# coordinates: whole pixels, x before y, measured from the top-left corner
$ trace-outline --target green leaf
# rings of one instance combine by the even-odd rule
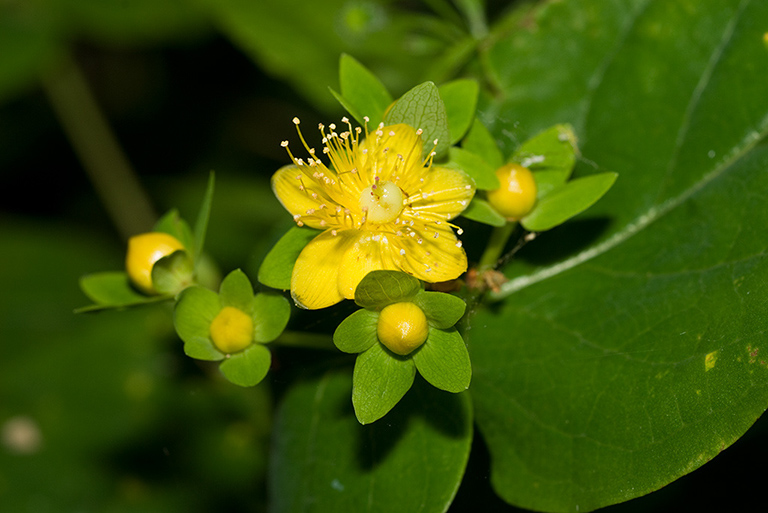
[[[421,282],[416,278],[400,271],[378,270],[367,274],[358,285],[355,291],[355,303],[364,308],[380,309],[390,304],[409,300],[422,290]]]
[[[508,221],[500,214],[486,201],[475,196],[467,208],[462,212],[462,216],[475,221],[497,227],[504,226]]]
[[[357,121],[361,125],[365,125],[364,116],[369,118],[368,127],[377,127],[382,120],[385,111],[393,101],[392,97],[380,80],[359,62],[350,55],[342,54],[339,61],[339,76],[341,95],[332,90],[334,95]]]
[[[427,155],[434,150],[436,154],[435,158],[439,159],[450,146],[450,138],[445,107],[441,99],[437,88],[433,82],[425,82],[411,89],[394,103],[385,117],[384,124],[389,125],[403,123],[409,125],[414,128],[423,130],[422,137],[424,143],[423,156]],[[433,144],[437,140],[437,147]]]
[[[81,289],[89,299],[100,305],[107,305],[124,306],[143,303],[150,299],[155,299],[137,292],[131,285],[127,273],[120,271],[104,272],[91,274],[81,277],[80,282]]]
[[[191,230],[187,222],[182,219],[176,209],[171,209],[156,222],[154,226],[154,231],[166,233],[174,237],[181,242],[183,246],[189,250],[194,247],[194,238]]]
[[[178,250],[160,259],[153,265],[151,274],[153,287],[161,294],[177,294],[193,283],[193,276],[194,270],[192,261],[188,253],[183,250]]]
[[[563,173],[560,171],[538,171],[533,174],[537,189],[537,199],[540,200],[546,196],[552,191],[566,183],[563,178]]]
[[[344,352],[354,354],[363,352],[370,348],[373,344],[378,343],[377,330],[379,313],[371,310],[362,309],[356,311],[341,322],[335,331],[333,337],[334,343],[338,349]]]
[[[236,269],[228,274],[221,283],[219,293],[221,305],[223,307],[231,306],[251,315],[253,314],[253,307],[254,295],[253,288],[249,279],[242,270]]]
[[[456,393],[468,389],[471,381],[472,370],[468,351],[460,334],[453,328],[446,330],[432,328],[430,331],[428,341],[412,356],[417,369],[424,379],[437,388],[446,391]]]
[[[402,357],[395,355],[384,348],[381,343],[376,343],[357,357],[354,368],[353,381],[352,400],[356,417],[361,424],[368,424],[380,419],[392,409],[412,386],[416,370],[413,360],[408,357]]]
[[[272,288],[286,290],[290,289],[293,268],[298,257],[305,246],[321,232],[317,230],[307,228],[291,227],[269,252],[259,268],[258,277],[259,282]]]
[[[466,308],[466,304],[464,300],[454,295],[442,292],[424,291],[413,297],[413,302],[423,310],[431,326],[440,329],[446,329],[451,327],[459,321],[464,314]]]
[[[477,188],[483,190],[493,190],[500,188],[500,183],[495,173],[497,170],[478,155],[461,148],[455,147],[451,147],[449,151],[449,161],[441,166],[463,171],[473,179]]]
[[[450,144],[452,145],[458,142],[465,134],[474,120],[479,90],[479,86],[476,80],[472,79],[459,79],[442,85],[438,88],[439,94],[445,106],[447,117],[447,122],[450,133]]]
[[[215,183],[215,173],[211,170],[209,179],[201,207],[195,224],[193,253],[192,255],[193,261],[197,263],[203,250],[210,215]]]
[[[431,513],[443,513],[449,508],[461,481],[468,458],[472,439],[472,414],[468,394],[449,394],[436,389],[418,378],[411,390],[387,416],[386,420],[362,427],[355,418],[350,403],[351,373],[345,370],[332,370],[308,379],[298,380],[287,391],[279,407],[275,423],[269,475],[269,488],[273,513],[297,513],[303,511],[388,513],[392,511]]]
[[[504,271],[513,278],[492,296],[505,302],[477,313],[466,332],[474,370],[472,386],[477,422],[491,452],[493,488],[509,503],[541,511],[588,511],[646,494],[705,464],[740,437],[768,406],[765,323],[768,302],[763,291],[768,275],[768,246],[763,232],[768,220],[767,95],[768,72],[762,40],[768,4],[755,1],[731,1],[697,5],[675,2],[564,2],[546,4],[536,15],[536,30],[511,30],[489,52],[489,64],[499,79],[504,98],[494,106],[499,120],[513,117],[530,130],[568,120],[577,129],[584,161],[621,174],[610,193],[588,211],[590,217],[568,242],[568,227],[541,235],[529,248],[529,263],[509,265]],[[568,46],[569,56],[562,66],[552,67],[551,60]]]
[[[495,170],[502,166],[504,162],[503,156],[494,138],[483,123],[476,117],[469,132],[462,143],[462,148],[483,158]]]
[[[602,173],[573,180],[551,191],[537,203],[532,212],[520,221],[521,225],[531,231],[543,231],[551,229],[590,207],[608,191],[619,176],[615,173]]]
[[[226,356],[217,350],[210,339],[210,328],[211,324],[222,308],[218,294],[212,291],[201,287],[194,286],[183,290],[177,300],[174,311],[174,325],[177,333],[184,343],[184,351],[190,357],[203,360],[221,360]]]
[[[556,186],[564,184],[570,176],[574,166],[577,152],[576,137],[570,125],[555,125],[524,142],[512,155],[509,160],[529,169],[534,172],[546,172],[548,182]]]
[[[289,301],[284,297],[280,295],[272,293],[258,293],[253,300],[254,324],[254,338],[256,342],[265,343],[273,341],[283,332],[289,321],[291,310]]]
[[[271,353],[266,347],[260,344],[253,344],[242,352],[230,355],[223,361],[219,367],[220,370],[227,379],[234,384],[245,387],[255,386],[263,380],[269,370],[271,363]]]

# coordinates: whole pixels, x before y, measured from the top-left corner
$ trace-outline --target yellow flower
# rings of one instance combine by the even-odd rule
[[[303,249],[294,266],[291,282],[292,297],[298,306],[310,309],[323,308],[353,297],[356,286],[367,273],[374,270],[400,270],[427,282],[439,282],[458,278],[467,268],[466,255],[449,222],[463,211],[473,197],[475,188],[471,179],[460,171],[432,165],[433,152],[422,160],[422,132],[404,124],[380,126],[371,134],[357,126],[354,130],[347,119],[342,119],[349,129],[337,134],[335,125],[331,124],[328,132],[320,125],[324,152],[331,162],[327,167],[307,144],[299,129],[299,135],[310,156],[306,160],[296,157],[288,150],[295,165],[283,167],[272,178],[273,191],[298,225],[324,230]]]

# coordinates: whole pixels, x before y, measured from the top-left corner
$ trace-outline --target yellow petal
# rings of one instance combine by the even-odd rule
[[[359,236],[353,245],[347,250],[342,259],[339,272],[338,289],[341,294],[348,299],[353,299],[356,287],[368,272],[376,270],[396,270],[400,267],[393,261],[393,249],[387,236],[383,234],[367,231],[361,231]]]
[[[281,168],[274,174],[271,181],[273,191],[280,202],[297,220],[308,226],[318,229],[324,229],[329,227],[320,223],[321,218],[307,214],[308,212],[320,209],[320,205],[325,204],[334,208],[336,204],[325,195],[322,190],[311,186],[316,182],[307,174],[311,168],[289,165]],[[311,196],[314,191],[316,197]]]
[[[424,183],[418,186],[416,190],[406,190],[409,196],[413,197],[412,207],[415,211],[436,214],[447,220],[453,219],[461,213],[468,205],[475,193],[475,187],[473,181],[463,172],[447,168],[433,166],[424,178]]]
[[[354,230],[341,230],[335,237],[331,230],[327,230],[316,237],[302,250],[294,266],[291,282],[291,294],[298,307],[309,309],[318,309],[328,307],[341,301],[345,298],[339,291],[339,272],[342,259],[348,250],[360,236],[361,232]]]
[[[424,281],[432,283],[446,281],[457,278],[467,270],[467,257],[451,228],[445,222],[439,225],[431,224],[427,228],[419,233],[420,237],[400,237],[393,240],[393,249],[400,258],[398,262],[400,269]]]

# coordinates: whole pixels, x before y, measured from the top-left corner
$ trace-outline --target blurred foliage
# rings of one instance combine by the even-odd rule
[[[274,402],[280,403],[269,480],[277,505],[287,511],[312,499],[311,494],[289,496],[283,491],[329,472],[330,455],[338,457],[345,478],[375,483],[382,448],[373,448],[362,461],[349,448],[349,439],[368,449],[367,433],[337,401],[348,395],[348,375],[316,371],[316,357],[276,350],[272,378],[253,390],[231,386],[210,365],[186,359],[163,306],[77,317],[71,311],[85,302],[75,285],[83,273],[120,268],[124,251],[39,89],[39,78],[55,70],[64,55],[73,55],[159,211],[175,206],[192,219],[209,169],[216,168],[218,180],[206,249],[225,272],[241,266],[253,279],[264,256],[291,224],[269,189],[268,176],[287,160],[278,142],[293,136],[292,116],[310,123],[342,110],[327,88],[336,88],[339,53],[349,53],[372,70],[396,97],[424,79],[441,84],[460,75],[481,79],[480,114],[508,157],[527,138],[556,123],[572,123],[582,149],[576,176],[607,170],[621,174],[614,191],[590,214],[526,247],[506,272],[517,277],[548,270],[624,231],[680,195],[671,212],[633,242],[581,268],[517,289],[506,302],[480,312],[470,325],[477,420],[489,445],[476,433],[466,475],[451,510],[512,511],[489,488],[489,449],[498,464],[492,482],[507,500],[532,507],[564,509],[587,488],[556,486],[543,504],[524,470],[527,462],[551,462],[538,476],[589,481],[594,468],[607,472],[589,498],[592,507],[651,491],[704,463],[737,439],[765,408],[765,376],[752,353],[762,347],[765,190],[765,7],[758,0],[708,4],[639,0],[536,2],[423,1],[168,0],[164,1],[5,0],[0,5],[0,159],[5,191],[17,191],[0,208],[0,317],[0,503],[10,511],[266,511],[267,454]],[[758,497],[766,454],[765,421],[708,465],[649,496],[607,511],[674,511],[707,507],[738,510]],[[461,463],[467,442],[468,398],[422,412],[417,394],[393,417],[413,424],[399,435],[377,425],[401,469],[398,441],[411,444],[423,433],[439,432],[421,452],[431,459],[445,447]],[[632,445],[628,453],[665,468],[649,476],[629,471],[610,452],[588,452],[588,467],[570,466],[579,449],[562,443],[576,428],[568,414],[595,406],[593,435],[606,446]],[[698,388],[720,405],[712,414],[692,396],[685,414],[699,432],[680,431],[663,453],[645,452],[638,425],[672,433],[672,402]],[[327,422],[313,446],[296,446],[312,425],[294,422],[310,409]],[[345,314],[296,315],[292,328],[325,330]],[[645,483],[616,495],[613,477],[630,475]],[[437,486],[441,510],[456,488]],[[499,390],[526,390],[498,405]],[[456,487],[462,474],[451,466],[443,471]],[[625,348],[631,329],[646,334]],[[304,467],[304,449],[316,458],[316,465]],[[525,327],[510,337],[510,318]],[[296,375],[306,375],[295,388],[286,384]],[[663,387],[652,380],[663,366]],[[336,500],[327,486],[321,497]],[[420,501],[412,492],[403,501]]]

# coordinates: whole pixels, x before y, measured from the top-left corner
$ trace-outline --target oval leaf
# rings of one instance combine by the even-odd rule
[[[449,162],[440,165],[447,167],[463,171],[473,179],[478,189],[485,190],[492,190],[500,188],[500,183],[496,175],[496,169],[479,156],[466,150],[452,146],[449,151]]]
[[[389,412],[400,400],[410,388],[413,382],[416,370],[413,360],[408,357],[397,356],[387,350],[380,343],[376,343],[357,357],[354,369],[353,380],[352,401],[356,417],[361,424],[368,424],[378,420]]]
[[[464,300],[454,295],[442,292],[425,291],[418,294],[412,301],[423,310],[430,324],[434,327],[440,329],[446,329],[451,327],[459,321],[464,314],[466,307]]]
[[[259,282],[272,288],[286,290],[290,289],[291,277],[296,260],[305,246],[321,232],[310,228],[302,227],[292,227],[287,231],[269,252],[259,268],[258,277]]]
[[[573,180],[553,190],[536,204],[532,212],[520,221],[521,225],[531,231],[543,231],[551,229],[590,207],[608,191],[619,176],[615,173],[602,173]]]
[[[414,354],[413,359],[417,369],[424,379],[437,388],[445,391],[454,393],[461,392],[469,388],[472,372],[469,354],[461,335],[454,329],[443,330],[437,329],[430,329],[429,337],[426,343]]]
[[[385,111],[393,101],[392,97],[383,84],[375,75],[350,55],[342,54],[340,58],[339,69],[339,77],[341,93],[336,99],[343,98],[342,104],[361,125],[365,124],[364,117],[369,117],[369,126],[375,127],[381,122]]]
[[[224,376],[232,383],[241,386],[246,387],[255,386],[264,379],[271,365],[271,353],[265,346],[258,344],[254,344],[241,352],[230,355],[223,361],[219,367]]]
[[[373,344],[378,342],[377,333],[377,329],[379,316],[378,312],[362,309],[355,312],[342,321],[334,332],[333,339],[334,343],[338,349],[344,352],[354,354],[363,352],[370,348]]]
[[[355,291],[355,303],[364,308],[380,309],[390,304],[409,300],[422,290],[421,282],[416,278],[400,271],[378,270],[367,274],[358,285]]]
[[[504,226],[508,221],[500,214],[486,201],[477,197],[474,197],[467,209],[462,212],[462,216],[475,221],[493,226],[499,227]]]
[[[447,116],[444,105],[441,99],[437,88],[433,82],[425,82],[408,91],[392,105],[385,117],[384,124],[389,125],[404,123],[414,128],[423,130],[422,137],[424,142],[423,155],[427,155],[434,150],[436,154],[436,158],[440,158],[450,146],[450,135],[447,122]],[[435,147],[434,140],[438,140]]]

